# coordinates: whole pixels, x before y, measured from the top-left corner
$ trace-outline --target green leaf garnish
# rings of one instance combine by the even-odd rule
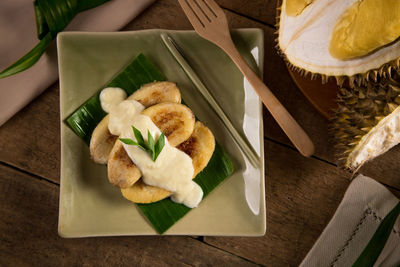
[[[154,147],[153,154],[154,152],[153,157],[154,159],[155,157],[154,161],[157,158],[163,148],[165,144],[164,131],[163,131],[157,141]]]
[[[137,141],[138,146],[142,147],[143,148],[145,149],[143,150],[149,151],[149,150],[148,146],[144,140],[144,139],[141,133],[138,129],[133,126],[132,125],[132,129],[135,137]]]
[[[119,140],[125,144],[130,145],[134,145],[139,147],[150,154],[152,158],[153,161],[155,162],[157,158],[162,150],[165,144],[164,136],[164,131],[162,131],[162,132],[156,143],[155,143],[154,139],[149,130],[148,131],[148,139],[147,144],[143,137],[141,133],[138,129],[133,126],[132,125],[132,129],[136,139],[136,143],[134,140],[127,138],[119,138]]]
[[[154,143],[154,139],[151,134],[149,130],[148,131],[148,145],[150,149],[152,155],[152,159],[154,162],[156,158],[155,156]]]
[[[137,143],[131,139],[127,138],[119,138],[120,141],[128,145],[138,145],[138,143]]]
[[[13,64],[2,71],[0,73],[0,79],[3,78],[10,76],[25,70],[29,68],[37,62],[50,44],[51,44],[53,38],[52,37],[50,33],[47,33],[45,37],[30,51],[24,56]]]

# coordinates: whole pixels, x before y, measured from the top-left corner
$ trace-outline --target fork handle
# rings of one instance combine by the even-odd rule
[[[301,154],[307,157],[311,156],[314,152],[314,144],[306,133],[285,108],[274,95],[271,91],[251,68],[242,57],[236,48],[231,38],[225,38],[225,42],[218,44],[230,57],[234,62],[242,73],[247,79],[259,96],[265,106],[296,148],[298,149]]]

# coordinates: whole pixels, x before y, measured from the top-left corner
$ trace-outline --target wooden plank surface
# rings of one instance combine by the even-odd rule
[[[11,168],[0,165],[0,266],[53,266],[57,265],[66,266],[178,266],[208,265],[252,266],[256,265],[240,257],[208,245],[191,237],[166,236],[132,237],[86,238],[78,239],[62,239],[57,234],[58,208],[58,200],[59,186],[20,172]]]
[[[48,89],[40,96],[23,109],[4,125],[0,127],[0,161],[16,167],[23,170],[59,183],[60,161],[60,134],[59,119],[60,115],[59,108],[59,92],[57,83]]]
[[[298,152],[288,148],[284,149],[275,143],[266,141],[265,145],[266,157],[266,194],[267,216],[267,231],[264,237],[237,238],[233,237],[205,237],[206,242],[257,263],[268,266],[298,266],[327,224],[333,215],[343,196],[351,180],[348,173],[316,159],[302,157]],[[392,192],[400,196],[399,189]]]
[[[271,26],[275,26],[276,22],[275,15],[276,17],[276,0],[260,0],[242,1],[220,0],[215,1],[222,7],[226,9],[258,21]]]
[[[265,36],[265,52],[264,79],[266,83],[310,135],[316,145],[316,157],[307,159],[303,157],[295,150],[269,114],[264,112],[265,135],[267,212],[267,233],[263,238],[233,238],[209,237],[197,239],[186,237],[133,237],[62,239],[57,236],[59,166],[60,158],[58,83],[54,85],[0,128],[0,206],[0,265],[52,265],[56,262],[65,265],[180,265],[209,265],[242,266],[257,264],[272,266],[295,266],[302,260],[332,216],[350,181],[350,174],[335,167],[332,147],[328,131],[329,122],[320,115],[297,89],[290,77],[283,61],[278,55],[275,48],[275,0],[261,1],[217,0],[225,9],[231,28],[259,27],[263,29]],[[134,30],[155,28],[174,29],[193,29],[175,0],[159,0],[122,30]],[[399,196],[400,182],[396,168],[400,153],[400,148],[395,148],[383,156],[366,165],[361,171],[392,187],[392,191]]]
[[[252,238],[206,237],[205,242],[224,249],[260,264],[268,266],[297,266],[304,257],[333,215],[350,181],[348,174],[335,167],[315,159],[305,158],[295,151],[287,148],[283,150],[281,146],[271,142],[266,142],[265,148],[266,154],[266,181],[267,225],[267,234],[263,237]]]

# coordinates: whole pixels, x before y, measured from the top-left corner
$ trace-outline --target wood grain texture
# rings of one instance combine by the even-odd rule
[[[58,84],[54,84],[35,100],[28,105],[2,126],[0,128],[0,161],[45,178],[57,182],[59,181],[60,159],[60,141],[59,118],[59,95]]]
[[[293,150],[282,147],[274,143],[266,141],[265,145],[266,161],[266,183],[267,231],[265,236],[256,238],[206,237],[205,242],[260,264],[268,266],[298,266],[331,218],[340,202],[350,182],[350,177],[347,173],[327,164],[312,158],[305,158]],[[396,195],[400,196],[400,191],[396,191]]]
[[[251,18],[263,23],[267,24],[271,26],[275,26],[276,22],[275,18],[276,12],[276,0],[261,0],[243,1],[221,0],[216,0],[217,3],[222,7],[235,12]]]
[[[57,235],[58,201],[59,186],[33,177],[0,164],[0,266],[53,266],[57,264],[63,266],[186,266],[212,265],[219,266],[225,265],[232,266],[256,266],[255,264],[190,237],[165,236],[143,237],[124,237],[65,239],[61,238]]]

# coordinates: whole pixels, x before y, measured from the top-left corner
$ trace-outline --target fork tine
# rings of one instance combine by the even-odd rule
[[[200,21],[199,17],[196,15],[191,7],[187,2],[187,0],[178,0],[179,3],[184,12],[192,25],[195,29],[196,31],[200,29],[204,28],[204,24]]]
[[[205,4],[209,7],[209,8],[212,12],[213,13],[217,16],[216,17],[223,15],[225,15],[225,14],[219,5],[213,0],[200,0],[206,3]]]
[[[213,11],[209,5],[203,0],[194,0],[198,5],[201,9],[202,11],[208,19],[208,21],[211,21],[212,19],[217,17],[217,16]]]
[[[190,7],[193,11],[202,24],[205,25],[209,22],[211,21],[210,18],[207,17],[204,12],[201,8],[196,0],[184,0]]]

